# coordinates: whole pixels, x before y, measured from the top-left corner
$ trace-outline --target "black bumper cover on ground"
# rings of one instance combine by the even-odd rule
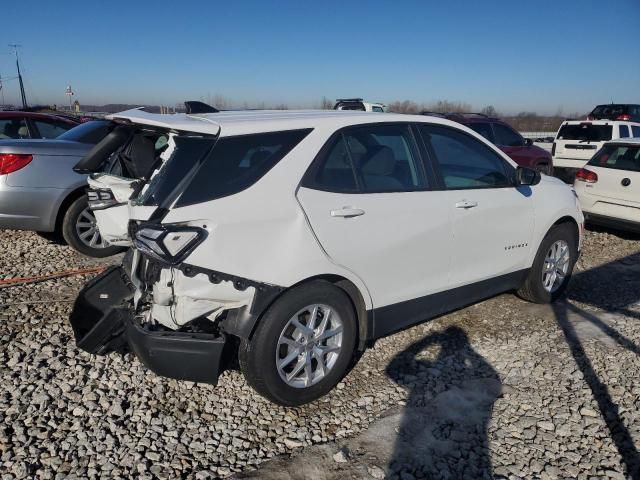
[[[130,350],[151,370],[159,375],[177,379],[216,384],[220,372],[221,358],[225,343],[225,336],[206,333],[179,332],[168,330],[152,330],[139,324],[132,316],[129,302],[134,294],[127,273],[120,267],[112,267],[87,283],[79,294],[70,317],[70,320],[78,347],[92,354],[103,355],[114,351],[123,352]]]

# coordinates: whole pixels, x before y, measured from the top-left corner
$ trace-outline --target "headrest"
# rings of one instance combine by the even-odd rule
[[[394,170],[396,161],[392,149],[386,146],[381,146],[377,147],[374,147],[373,153],[367,158],[363,159],[362,166],[362,174],[369,175],[386,176],[392,174]]]

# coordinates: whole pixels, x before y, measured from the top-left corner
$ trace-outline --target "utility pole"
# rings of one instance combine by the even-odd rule
[[[24,88],[23,81],[20,69],[18,53],[18,48],[22,46],[18,44],[9,44],[9,47],[13,48],[15,53],[16,58],[16,62],[18,77],[20,87],[22,104],[23,109],[27,109],[27,103],[26,96]]]

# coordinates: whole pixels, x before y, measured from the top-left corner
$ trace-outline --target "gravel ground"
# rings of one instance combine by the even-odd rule
[[[225,372],[216,388],[160,378],[148,372],[131,356],[94,357],[76,350],[67,320],[71,302],[88,275],[0,289],[0,478],[215,478],[233,475],[257,478],[491,478],[623,478],[630,472],[638,476],[640,433],[640,358],[640,238],[590,231],[566,301],[551,307],[530,305],[511,295],[503,295],[378,341],[333,393],[307,407],[289,409],[273,406],[249,389],[238,371]],[[0,278],[23,277],[71,268],[91,267],[118,260],[89,260],[62,246],[51,244],[32,233],[0,231]]]

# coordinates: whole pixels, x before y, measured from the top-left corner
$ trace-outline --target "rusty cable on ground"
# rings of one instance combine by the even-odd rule
[[[48,273],[43,275],[28,277],[19,277],[8,279],[0,280],[0,288],[7,288],[26,284],[37,283],[53,279],[61,278],[69,276],[96,273],[100,273],[106,269],[106,266],[97,267],[82,269],[77,269]]]

